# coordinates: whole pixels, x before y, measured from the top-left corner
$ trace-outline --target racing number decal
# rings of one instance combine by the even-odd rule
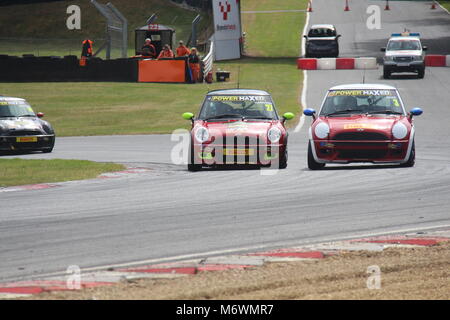
[[[398,101],[399,100],[394,98],[393,101],[395,107],[400,107],[400,105]]]
[[[273,110],[273,105],[271,104],[265,104],[266,110],[270,112],[274,111]]]

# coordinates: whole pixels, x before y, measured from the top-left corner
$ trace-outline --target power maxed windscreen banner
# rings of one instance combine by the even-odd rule
[[[240,7],[239,0],[212,0],[213,8],[215,31],[214,37],[215,45],[215,60],[220,60],[239,59],[241,55],[240,45],[242,34],[241,28]]]

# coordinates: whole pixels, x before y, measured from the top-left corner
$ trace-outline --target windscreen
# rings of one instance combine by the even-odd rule
[[[311,29],[308,34],[308,37],[335,37],[336,35],[336,30],[327,28],[313,28],[315,29]]]
[[[4,118],[5,117],[34,117],[36,116],[33,110],[29,104],[23,101],[0,101],[0,117]]]
[[[420,43],[418,40],[390,40],[388,44],[387,50],[391,51],[408,50],[421,50]]]
[[[270,96],[266,95],[265,96],[247,95],[211,95],[206,98],[201,110],[199,118],[203,120],[222,119],[232,119],[241,118],[249,119],[274,120],[278,119],[274,104]]]
[[[328,93],[325,101],[320,113],[321,116],[347,116],[350,114],[393,114],[404,115],[404,110],[396,90],[331,90]]]

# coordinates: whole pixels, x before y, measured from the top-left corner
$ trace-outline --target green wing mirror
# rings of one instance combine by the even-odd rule
[[[289,112],[287,112],[283,114],[283,118],[286,120],[290,120],[294,118],[295,117],[293,113]]]
[[[193,120],[194,116],[194,114],[189,112],[186,112],[182,114],[182,117],[186,120]]]

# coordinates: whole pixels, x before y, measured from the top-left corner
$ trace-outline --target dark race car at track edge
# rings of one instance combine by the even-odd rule
[[[52,152],[55,142],[55,132],[50,123],[41,119],[45,115],[41,112],[35,113],[30,105],[26,100],[19,98],[0,96],[0,151],[41,151],[47,153]]]

